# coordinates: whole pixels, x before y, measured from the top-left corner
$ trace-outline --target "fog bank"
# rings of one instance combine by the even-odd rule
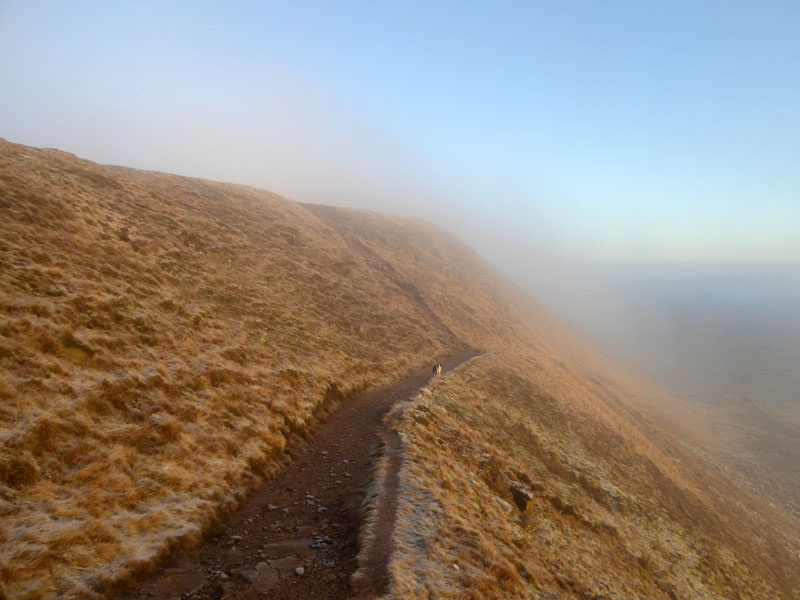
[[[542,277],[533,271],[515,274],[533,296],[600,347],[640,372],[683,396],[703,403],[723,405],[736,398],[743,398],[800,416],[800,265],[786,265],[654,263],[621,264],[607,263],[564,266],[560,277]]]

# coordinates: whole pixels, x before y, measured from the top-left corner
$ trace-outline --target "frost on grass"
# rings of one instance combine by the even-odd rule
[[[419,220],[297,203],[251,188],[93,164],[63,152],[22,147],[0,140],[0,580],[0,593],[16,599],[92,597],[112,581],[151,566],[175,544],[189,545],[278,466],[281,452],[347,393],[391,381],[470,345],[489,354],[434,385],[405,416],[399,429],[408,441],[400,501],[398,551],[391,564],[396,598],[635,597],[796,597],[800,572],[797,524],[747,493],[653,422],[642,402],[650,392],[616,375],[491,266],[439,228]],[[510,485],[524,485],[533,495],[524,515],[515,506]]]
[[[434,228],[398,218],[374,218],[365,214],[350,224],[347,211],[321,214],[270,193],[244,187],[97,165],[62,152],[29,148],[0,141],[0,468],[0,580],[14,599],[91,595],[110,581],[147,568],[174,545],[195,543],[200,533],[275,469],[289,439],[307,434],[312,423],[347,393],[398,379],[410,371],[465,346],[429,309],[422,295],[409,293],[415,278],[463,248]],[[381,255],[404,261],[416,255],[412,270],[391,269]],[[389,251],[390,240],[403,239],[407,230],[418,239]]]
[[[709,491],[713,486],[735,492],[731,482],[706,468],[699,477],[701,462],[672,439],[625,430],[643,426],[619,403],[615,409],[602,405],[610,390],[557,378],[530,368],[532,363],[507,354],[498,353],[474,359],[458,372],[437,382],[405,412],[400,428],[406,440],[396,531],[397,548],[391,561],[392,599],[465,598],[596,598],[617,597],[676,598],[792,598],[797,585],[797,572],[788,568],[798,544],[791,534],[763,521],[765,506],[751,498],[745,503],[714,502]],[[515,503],[514,490],[525,489],[527,502]],[[692,468],[673,471],[675,460]],[[562,396],[557,401],[548,389],[557,389]],[[787,551],[779,556],[773,551],[776,545]]]

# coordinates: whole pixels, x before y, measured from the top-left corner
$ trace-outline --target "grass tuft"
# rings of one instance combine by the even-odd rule
[[[31,485],[38,481],[41,475],[41,471],[39,465],[30,453],[26,451],[13,451],[5,449],[0,452],[0,482],[11,488],[20,489]]]

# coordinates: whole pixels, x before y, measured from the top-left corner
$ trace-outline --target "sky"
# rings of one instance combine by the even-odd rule
[[[433,2],[63,2],[0,0],[0,136],[15,142],[63,149],[95,161],[254,185],[303,201],[354,206],[425,217],[449,227],[493,260],[516,259],[512,272],[565,260],[587,262],[800,263],[800,2],[685,1]]]

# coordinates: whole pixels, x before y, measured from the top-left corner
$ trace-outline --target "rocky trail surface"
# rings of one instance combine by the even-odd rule
[[[204,542],[191,552],[177,550],[156,571],[134,582],[128,600],[310,599],[368,598],[380,593],[388,582],[386,563],[366,565],[370,571],[355,593],[351,587],[351,577],[356,568],[361,503],[372,472],[372,457],[384,425],[384,417],[394,404],[410,398],[431,379],[431,369],[427,368],[401,381],[348,399],[313,432],[306,441],[293,447],[287,464],[246,501],[238,511],[209,533]],[[380,514],[379,539],[373,542],[384,562],[390,556],[393,514]],[[444,372],[451,370],[477,353],[465,352],[442,361]]]

